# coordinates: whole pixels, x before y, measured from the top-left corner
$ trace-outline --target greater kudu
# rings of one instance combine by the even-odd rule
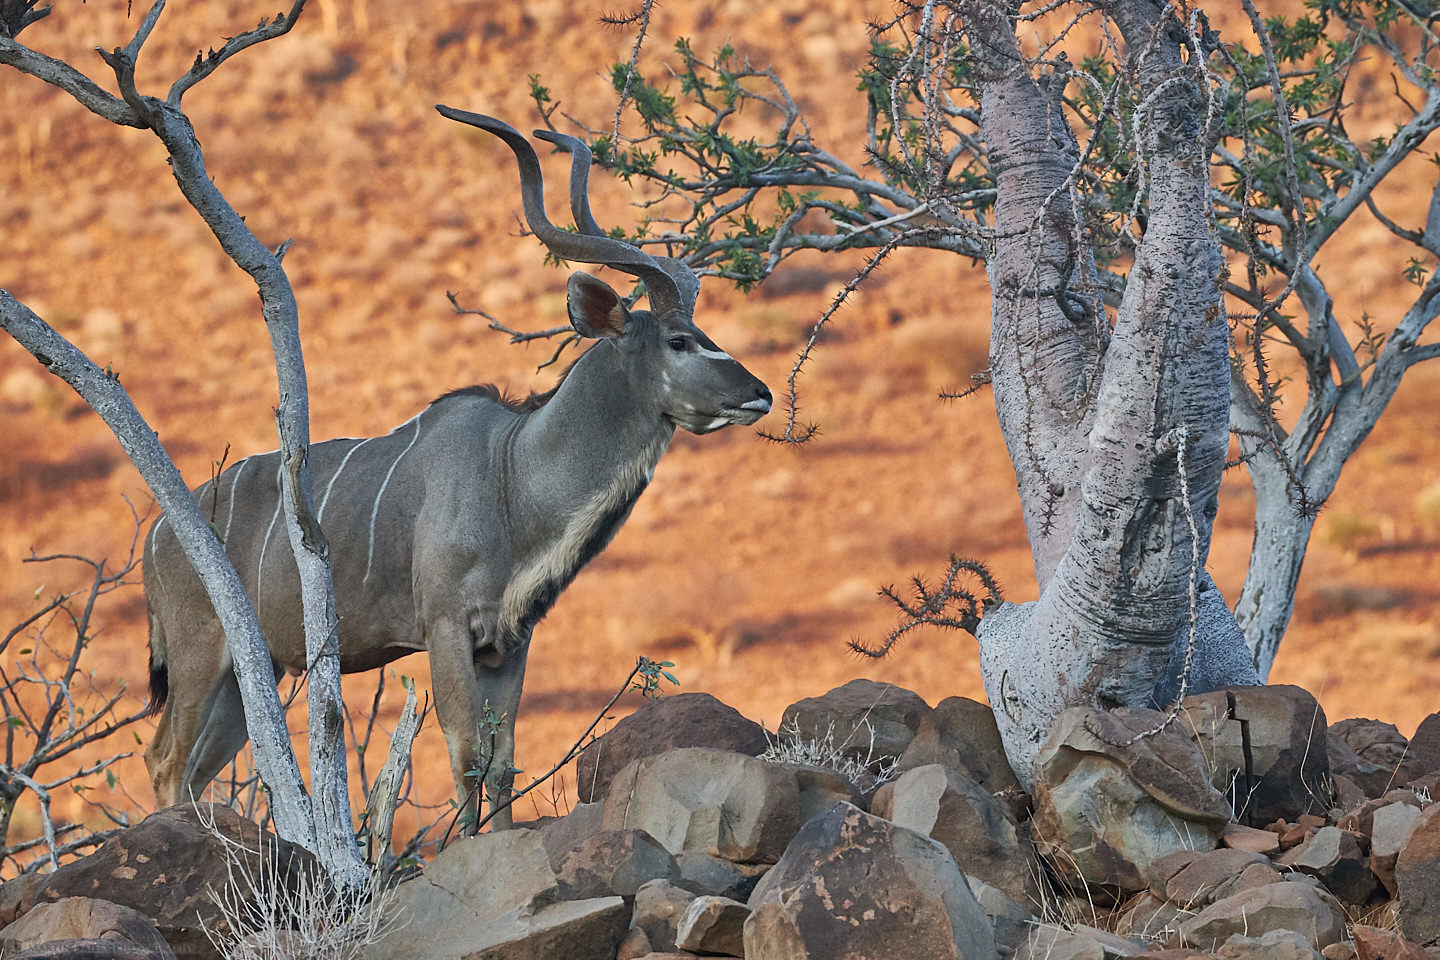
[[[627,517],[679,426],[698,434],[756,421],[771,408],[767,386],[715,345],[692,321],[699,281],[686,265],[606,236],[590,214],[586,190],[591,151],[574,137],[536,131],[572,154],[570,200],[578,234],[557,229],[546,218],[539,160],[526,138],[499,120],[441,106],[443,116],[479,127],[505,140],[518,160],[524,211],[531,230],[560,259],[605,265],[643,279],[650,309],[632,311],[609,285],[581,271],[568,278],[569,321],[581,336],[597,340],[548,393],[516,403],[489,385],[450,392],[385,436],[324,441],[310,447],[316,512],[331,545],[342,671],[367,671],[419,650],[428,652],[436,707],[461,798],[472,790],[466,774],[481,767],[478,729],[487,711],[501,718],[486,785],[492,812],[510,796],[514,725],[532,630],[581,568],[604,548]],[[162,514],[146,538],[144,576],[150,626],[152,707],[165,706],[146,759],[159,806],[199,794],[247,740],[239,691],[222,631],[205,594]],[[281,528],[280,457],[274,452],[246,458],[196,490],[252,598],[270,647],[276,677],[306,667],[296,567]],[[491,823],[508,826],[509,809],[500,809]]]

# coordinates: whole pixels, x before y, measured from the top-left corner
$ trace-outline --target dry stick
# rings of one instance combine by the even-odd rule
[[[406,685],[406,698],[399,721],[391,738],[389,753],[370,793],[367,811],[370,821],[371,849],[371,864],[378,866],[388,851],[391,843],[394,817],[399,801],[399,794],[415,737],[418,732],[424,711],[417,713],[414,682]],[[373,876],[377,881],[383,871],[375,869]]]

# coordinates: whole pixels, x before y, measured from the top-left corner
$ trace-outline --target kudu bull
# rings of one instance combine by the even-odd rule
[[[470,774],[488,762],[487,792],[495,826],[508,826],[515,721],[532,630],[581,568],[605,547],[627,517],[678,426],[697,434],[758,420],[772,405],[767,387],[711,341],[692,321],[699,283],[686,265],[606,236],[591,216],[586,190],[591,151],[575,138],[539,131],[535,135],[571,152],[570,203],[578,234],[558,229],[545,216],[541,168],[530,142],[502,121],[441,106],[443,116],[482,128],[505,141],[517,157],[525,216],[533,233],[560,259],[605,265],[643,280],[651,309],[631,311],[611,286],[581,271],[568,278],[568,314],[576,333],[596,341],[548,393],[516,403],[491,385],[449,392],[384,437],[330,440],[310,446],[315,510],[331,545],[342,672],[371,670],[415,651],[427,651],[437,712],[460,796],[474,795]],[[146,758],[158,805],[166,806],[200,793],[247,740],[240,695],[220,623],[162,514],[145,540],[144,576],[150,626],[152,707],[164,709]],[[297,574],[282,526],[279,454],[247,457],[196,490],[252,598],[269,646],[276,678],[305,669],[305,651]],[[492,756],[482,758],[479,729],[487,714],[500,717]]]

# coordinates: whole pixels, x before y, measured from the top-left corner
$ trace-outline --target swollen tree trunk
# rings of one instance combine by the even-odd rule
[[[1155,6],[1143,0],[1116,0],[1107,10],[1122,31],[1139,78],[1141,145],[1147,166],[1150,214],[1110,335],[1095,289],[1087,236],[1073,212],[1084,204],[1072,175],[1079,154],[1060,105],[1066,74],[1033,78],[1015,40],[1014,23],[990,4],[975,3],[965,23],[981,69],[981,120],[997,181],[996,246],[988,265],[993,298],[991,372],[1001,423],[1015,466],[1040,588],[1039,600],[1022,606],[1004,604],[982,618],[979,635],[983,677],[1013,768],[1028,787],[1034,758],[1057,714],[1071,705],[1146,705],[1182,692],[1178,668],[1193,632],[1203,667],[1188,688],[1257,682],[1239,628],[1203,570],[1228,443],[1229,338],[1221,287],[1224,266],[1210,218],[1208,91],[1202,74],[1181,62],[1182,35],[1172,20],[1157,24]]]

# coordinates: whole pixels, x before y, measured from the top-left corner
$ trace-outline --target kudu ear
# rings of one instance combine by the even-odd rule
[[[586,338],[616,338],[624,335],[630,320],[630,314],[621,297],[605,282],[585,272],[576,272],[569,277],[567,304],[570,322],[576,331]]]

